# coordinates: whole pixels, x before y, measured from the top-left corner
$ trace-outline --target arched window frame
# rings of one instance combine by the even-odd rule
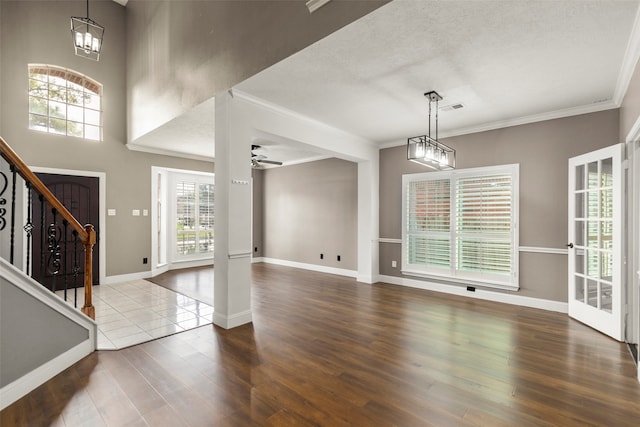
[[[53,65],[39,64],[29,64],[28,68],[29,80],[29,129],[51,133],[83,138],[90,140],[101,141],[103,133],[102,116],[102,106],[103,86],[98,82],[76,71]]]

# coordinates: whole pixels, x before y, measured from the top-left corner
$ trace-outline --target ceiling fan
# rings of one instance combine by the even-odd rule
[[[283,163],[279,161],[270,160],[269,161],[265,155],[259,154],[254,153],[254,151],[259,149],[262,147],[259,145],[251,145],[251,166],[254,168],[261,168],[263,164],[282,165]]]

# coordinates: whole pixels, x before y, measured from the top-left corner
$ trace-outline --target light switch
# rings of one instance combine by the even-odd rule
[[[140,216],[140,211],[139,209],[135,209],[132,211],[132,215],[135,216]]]
[[[143,216],[148,216],[148,211],[149,210],[145,209],[143,211]]]
[[[116,209],[108,209],[107,214],[109,216],[116,216]]]

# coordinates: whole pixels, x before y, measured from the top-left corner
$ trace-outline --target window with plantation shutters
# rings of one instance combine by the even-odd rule
[[[511,288],[518,288],[518,233],[517,229],[518,181],[518,165],[416,174],[403,176],[403,274],[440,278],[466,283]]]
[[[409,263],[421,265],[447,270],[450,266],[451,245],[450,232],[451,221],[450,182],[449,178],[424,181],[414,181],[409,183],[408,194],[408,231]]]

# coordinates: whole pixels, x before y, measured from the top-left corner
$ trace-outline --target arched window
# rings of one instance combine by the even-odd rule
[[[102,140],[102,85],[94,80],[75,71],[51,65],[35,64],[30,64],[28,68],[29,74],[29,129],[52,133],[73,136],[98,141]]]

